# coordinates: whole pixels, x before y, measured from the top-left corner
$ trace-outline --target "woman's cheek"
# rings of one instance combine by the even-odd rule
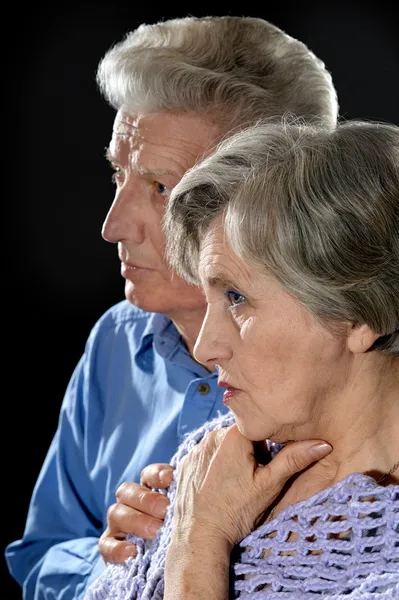
[[[254,343],[256,340],[256,319],[252,316],[246,316],[243,312],[239,315],[237,315],[236,321],[237,325],[240,329],[241,337],[250,338]]]

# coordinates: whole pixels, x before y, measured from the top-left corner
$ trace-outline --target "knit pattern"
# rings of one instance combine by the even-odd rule
[[[275,519],[261,526],[244,538],[231,555],[231,598],[243,600],[304,600],[324,598],[331,600],[399,600],[399,485],[380,486],[370,477],[355,472],[338,483],[281,511]],[[170,462],[175,469],[175,476],[168,490],[156,490],[168,494],[170,505],[164,524],[153,541],[149,542],[135,536],[127,536],[137,546],[137,556],[123,564],[108,564],[103,574],[88,588],[84,600],[162,600],[164,591],[164,566],[167,547],[170,541],[174,502],[179,471],[179,462],[209,431],[232,425],[235,419],[231,413],[207,423],[199,429],[188,435]],[[269,444],[271,458],[282,446]]]

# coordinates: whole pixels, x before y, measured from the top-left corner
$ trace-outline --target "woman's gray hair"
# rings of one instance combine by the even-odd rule
[[[172,266],[178,273],[192,283],[199,283],[197,271],[201,242],[211,223],[218,216],[223,215],[226,237],[235,253],[249,264],[274,275],[281,284],[316,316],[333,328],[343,322],[365,323],[381,336],[374,346],[388,354],[399,355],[399,127],[390,124],[360,121],[342,122],[335,130],[284,119],[282,124],[260,123],[222,143],[216,152],[188,171],[172,192],[167,208],[164,223],[167,242],[167,255]]]
[[[335,127],[338,114],[338,102],[331,76],[324,64],[307,46],[261,18],[225,16],[221,17],[190,17],[173,19],[153,24],[143,24],[125,36],[123,40],[111,47],[100,62],[97,73],[97,82],[102,93],[110,104],[117,110],[121,108],[132,114],[162,112],[196,112],[218,125],[222,134],[233,132],[262,118],[276,117],[290,113],[306,118],[318,117]]]

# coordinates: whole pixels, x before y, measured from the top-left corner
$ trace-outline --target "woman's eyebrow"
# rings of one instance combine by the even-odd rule
[[[215,287],[230,288],[237,288],[237,284],[230,279],[222,272],[214,274],[209,276],[205,276],[204,280],[206,281],[207,285],[211,288]]]

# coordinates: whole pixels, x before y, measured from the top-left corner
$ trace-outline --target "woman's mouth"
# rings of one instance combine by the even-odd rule
[[[229,405],[231,399],[241,391],[241,390],[232,386],[228,383],[223,381],[219,381],[221,382],[218,382],[218,386],[225,389],[225,391],[223,395],[223,402],[225,405]]]

